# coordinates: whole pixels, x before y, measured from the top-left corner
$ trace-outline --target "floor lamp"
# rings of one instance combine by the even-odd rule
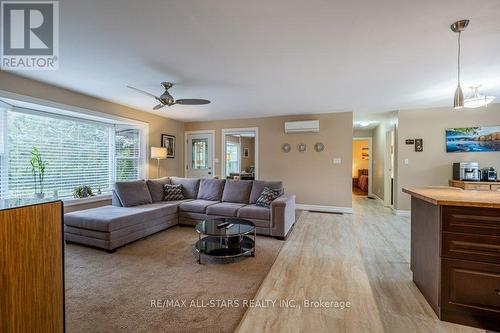
[[[160,160],[168,158],[167,157],[167,148],[159,147],[151,147],[151,159],[156,159],[157,161],[157,178],[161,177],[160,176]]]

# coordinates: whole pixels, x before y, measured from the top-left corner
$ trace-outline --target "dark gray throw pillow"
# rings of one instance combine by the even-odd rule
[[[183,186],[180,184],[176,185],[166,184],[164,186],[164,196],[163,200],[166,201],[173,201],[184,200],[183,191],[182,192]]]
[[[153,203],[155,202],[159,202],[163,200],[164,192],[164,188],[162,187],[166,184],[170,184],[170,180],[169,177],[162,177],[164,178],[152,179],[146,181],[149,191],[151,195]]]
[[[121,202],[122,206],[127,207],[136,206],[144,204],[148,204],[152,203],[152,199],[148,188],[144,180],[135,180],[137,181],[115,182],[115,192]]]
[[[276,190],[265,187],[261,194],[257,200],[256,202],[256,206],[267,207],[269,208],[272,202],[276,199],[281,195],[281,190]]]

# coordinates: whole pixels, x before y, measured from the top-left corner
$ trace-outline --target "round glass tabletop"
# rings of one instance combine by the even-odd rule
[[[255,226],[252,222],[247,220],[236,218],[218,218],[211,220],[206,220],[199,222],[196,226],[196,231],[202,234],[213,236],[219,236],[228,237],[245,235],[254,232]]]

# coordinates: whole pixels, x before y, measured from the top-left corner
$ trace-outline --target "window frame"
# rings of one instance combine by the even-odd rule
[[[0,117],[1,115],[0,125],[6,129],[8,111],[30,114],[58,119],[64,119],[81,122],[85,122],[109,126],[114,129],[110,132],[110,144],[109,146],[111,159],[110,168],[111,185],[116,179],[116,171],[117,159],[115,148],[115,138],[117,129],[129,128],[139,129],[139,148],[140,152],[139,161],[139,170],[138,179],[147,179],[149,175],[148,150],[149,148],[149,124],[144,122],[81,108],[16,94],[0,90]],[[4,146],[0,148],[0,163],[2,163],[0,171],[0,198],[4,198],[8,190],[8,164],[7,159],[8,153],[7,131],[0,131],[4,136],[0,142]]]

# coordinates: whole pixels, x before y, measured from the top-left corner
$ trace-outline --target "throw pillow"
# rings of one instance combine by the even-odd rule
[[[270,207],[271,203],[281,195],[281,190],[276,190],[265,187],[256,202],[257,207],[258,206],[265,207]]]
[[[163,200],[166,201],[173,201],[184,200],[184,198],[182,190],[182,185],[180,184],[176,185],[166,184],[164,186],[164,196]]]

